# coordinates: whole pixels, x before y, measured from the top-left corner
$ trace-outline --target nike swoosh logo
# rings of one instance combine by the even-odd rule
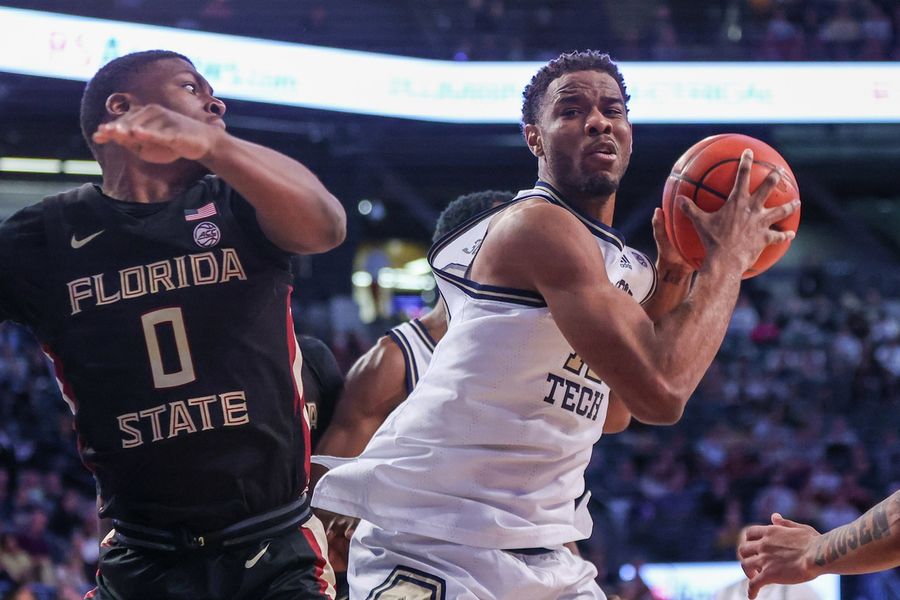
[[[74,249],[78,249],[82,247],[104,232],[106,230],[100,230],[80,240],[79,241],[73,233],[71,240],[71,247]]]
[[[255,556],[245,562],[245,568],[248,569],[253,568],[266,552],[269,546],[268,542]]]

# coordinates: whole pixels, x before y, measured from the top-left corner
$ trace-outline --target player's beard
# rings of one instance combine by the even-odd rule
[[[608,173],[593,173],[582,178],[578,187],[579,193],[584,197],[588,197],[609,196],[616,192],[619,186],[619,178],[615,178]]]

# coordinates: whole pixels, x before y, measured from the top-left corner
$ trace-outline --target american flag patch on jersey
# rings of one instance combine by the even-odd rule
[[[186,221],[192,221],[207,218],[217,214],[217,210],[213,201],[197,209],[186,209],[184,213]]]

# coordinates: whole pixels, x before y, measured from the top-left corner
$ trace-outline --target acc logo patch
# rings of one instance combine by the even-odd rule
[[[193,237],[196,244],[205,248],[213,247],[219,243],[221,236],[219,228],[213,222],[202,222],[195,227],[193,231]]]

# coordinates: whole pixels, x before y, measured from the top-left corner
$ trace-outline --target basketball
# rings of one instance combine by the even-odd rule
[[[739,134],[729,133],[708,137],[691,146],[675,163],[664,187],[663,200],[667,234],[684,258],[696,268],[700,267],[705,257],[705,249],[689,218],[675,206],[676,195],[684,195],[706,212],[714,212],[723,206],[733,189],[741,155],[748,147],[754,152],[748,188],[752,193],[773,169],[782,169],[783,176],[766,201],[765,206],[771,208],[799,198],[799,189],[795,177],[785,159],[773,148],[759,139]],[[742,275],[744,279],[756,276],[774,265],[788,250],[791,241],[766,246],[753,266]],[[799,229],[800,209],[775,224],[774,228],[783,231]]]

